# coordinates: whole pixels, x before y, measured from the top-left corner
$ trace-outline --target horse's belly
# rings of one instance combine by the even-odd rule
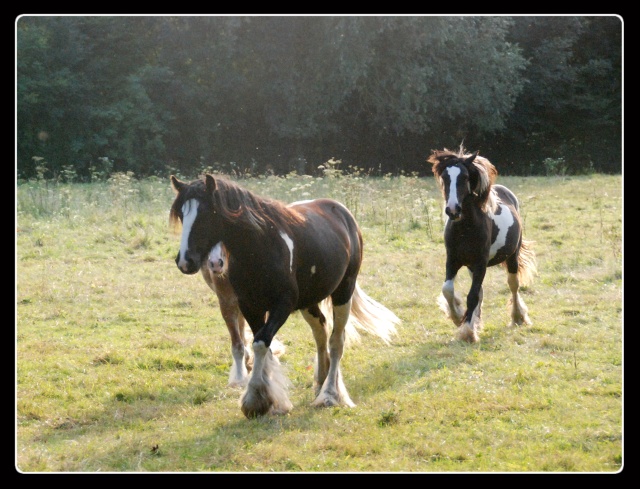
[[[320,269],[321,265],[312,265],[298,270],[297,277],[299,297],[298,304],[298,309],[304,309],[320,302],[333,293],[342,281],[347,268],[346,263],[344,266],[332,267],[331,271]]]

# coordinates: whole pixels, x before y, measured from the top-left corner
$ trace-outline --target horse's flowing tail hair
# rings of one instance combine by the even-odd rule
[[[357,282],[352,296],[352,300],[349,319],[345,329],[346,340],[346,344],[358,343],[361,339],[360,335],[360,331],[374,335],[378,337],[388,345],[397,333],[396,325],[397,327],[402,321],[390,310],[367,295],[361,288]],[[319,304],[327,320],[328,325],[332,328],[333,324],[333,315],[331,298],[329,297]]]
[[[520,285],[528,285],[532,283],[537,273],[537,262],[535,253],[533,249],[533,241],[523,240],[519,251],[518,266],[518,278]]]

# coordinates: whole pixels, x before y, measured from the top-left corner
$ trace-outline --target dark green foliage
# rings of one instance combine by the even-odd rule
[[[313,16],[303,17],[215,16],[181,17],[159,16],[24,16],[17,20],[17,125],[18,177],[68,180],[70,176],[83,181],[108,177],[110,172],[132,172],[137,176],[195,173],[205,166],[227,172],[311,173],[332,157],[348,166],[383,173],[405,171],[430,172],[424,160],[432,148],[456,147],[462,142],[499,164],[502,174],[545,174],[544,160],[565,158],[567,174],[596,171],[621,172],[622,20],[616,16],[518,17],[488,16]]]
[[[566,160],[566,172],[570,174],[586,173],[594,169],[604,172],[619,172],[622,152],[622,99],[621,95],[622,79],[622,32],[620,19],[615,17],[518,17],[508,39],[522,47],[524,56],[530,61],[526,74],[526,88],[519,98],[507,124],[511,131],[503,133],[499,144],[503,149],[512,148],[512,155],[524,159],[530,159],[533,153],[539,157],[538,163],[550,158]],[[531,170],[536,174],[545,174],[546,167],[539,164]]]

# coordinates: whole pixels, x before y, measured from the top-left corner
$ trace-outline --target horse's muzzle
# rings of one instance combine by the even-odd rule
[[[458,205],[456,205],[455,210],[451,210],[448,206],[445,210],[446,215],[452,220],[454,221],[458,221],[461,217],[461,207]]]
[[[213,260],[208,260],[208,266],[210,270],[214,273],[220,274],[224,272],[224,262],[222,259],[218,258]]]
[[[182,260],[179,253],[175,260],[177,266],[182,273],[190,275],[195,273],[201,268],[194,260],[187,256],[187,257]]]

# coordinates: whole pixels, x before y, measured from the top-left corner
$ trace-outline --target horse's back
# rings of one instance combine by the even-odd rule
[[[355,220],[348,208],[338,201],[327,198],[318,198],[318,199],[295,202],[289,206],[304,214],[314,213],[317,214],[322,215],[326,218],[331,219],[331,216],[340,216],[350,224],[356,225]]]
[[[321,300],[330,295],[339,303],[344,303],[351,296],[362,261],[362,235],[357,223],[350,211],[342,204],[332,199],[322,198],[290,205],[306,217],[304,224],[294,231],[297,244],[297,275],[301,307]]]
[[[497,213],[491,213],[492,227],[492,232],[488,266],[492,266],[503,262],[513,255],[519,249],[521,241],[522,229],[519,214],[519,202],[515,194],[509,189],[503,185],[495,184],[493,188],[499,200],[499,204]]]
[[[494,184],[493,188],[500,199],[503,203],[511,205],[515,208],[517,212],[519,209],[519,202],[516,196],[511,190],[504,186],[499,184]]]
[[[351,244],[359,248],[361,239],[359,227],[354,217],[349,210],[342,204],[336,200],[325,198],[318,199],[291,204],[291,207],[305,216],[305,222],[300,228],[303,235],[316,241],[318,245],[322,246],[326,240],[332,240],[333,235],[337,237],[338,241],[356,241]],[[325,243],[330,246],[332,243]]]

